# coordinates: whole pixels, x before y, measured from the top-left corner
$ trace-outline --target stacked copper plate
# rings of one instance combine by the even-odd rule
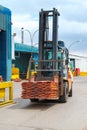
[[[50,81],[39,81],[35,82],[26,82],[22,83],[22,98],[35,98],[38,99],[36,98],[41,99],[54,99],[58,98],[58,82]]]
[[[36,82],[36,98],[47,99],[53,99],[58,97],[58,83],[50,81],[39,81],[41,82]]]
[[[30,98],[34,98],[35,94],[34,96],[34,83],[32,82],[25,82],[23,83],[22,84],[22,98],[26,98],[26,99]]]

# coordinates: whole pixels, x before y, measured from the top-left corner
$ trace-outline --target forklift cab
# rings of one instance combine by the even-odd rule
[[[58,41],[58,47],[57,56],[57,60],[55,61],[53,59],[53,50],[50,48],[48,48],[44,49],[44,60],[45,60],[47,61],[43,63],[43,69],[47,71],[42,72],[43,76],[45,76],[49,77],[53,76],[53,70],[54,70],[53,66],[53,62],[55,62],[56,62],[57,66],[57,72],[60,71],[63,73],[63,77],[67,77],[68,73],[67,75],[68,71],[67,72],[68,68],[68,61],[69,57],[68,59],[69,53],[66,47],[65,46],[63,41]],[[50,46],[51,48],[51,45]]]
[[[69,52],[67,48],[66,49],[65,45],[63,41],[58,41],[58,46],[59,44],[58,49],[58,57],[59,63],[58,61],[58,66],[59,72],[60,70],[63,74],[63,77],[66,78],[68,77],[68,71],[69,57]]]

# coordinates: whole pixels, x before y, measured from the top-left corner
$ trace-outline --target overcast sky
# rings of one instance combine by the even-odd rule
[[[16,31],[17,35],[15,38],[15,42],[21,42],[21,29],[23,26],[25,30],[27,29],[31,32],[32,36],[34,32],[38,29],[39,21],[39,12],[41,9],[42,8],[45,10],[49,10],[55,8],[57,8],[58,9],[60,13],[59,22],[59,40],[61,40],[65,41],[66,46],[69,47],[71,43],[73,45],[69,48],[71,53],[73,53],[87,56],[87,15],[87,0],[49,0],[0,0],[0,4],[8,8],[12,11],[12,24],[13,22],[12,29],[12,33]],[[28,32],[26,32],[24,33],[25,37],[24,38],[25,44],[30,44],[30,40]],[[37,42],[38,40],[37,38],[38,32],[37,32],[34,37],[33,42]],[[76,42],[76,41],[80,41],[81,42]]]

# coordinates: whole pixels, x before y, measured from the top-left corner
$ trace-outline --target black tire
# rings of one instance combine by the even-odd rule
[[[68,90],[68,86],[67,82],[64,82],[64,85],[63,94],[60,98],[59,101],[62,103],[66,103],[68,98],[68,92],[67,88]]]
[[[72,87],[71,85],[71,89],[69,93],[69,97],[72,97],[73,91],[72,92]]]
[[[31,102],[38,102],[40,100],[38,99],[30,99]]]

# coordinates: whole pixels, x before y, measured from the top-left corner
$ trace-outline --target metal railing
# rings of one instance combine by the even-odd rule
[[[13,86],[12,82],[0,82],[0,107],[3,106],[13,103]],[[8,95],[7,92],[7,88],[8,90]]]

